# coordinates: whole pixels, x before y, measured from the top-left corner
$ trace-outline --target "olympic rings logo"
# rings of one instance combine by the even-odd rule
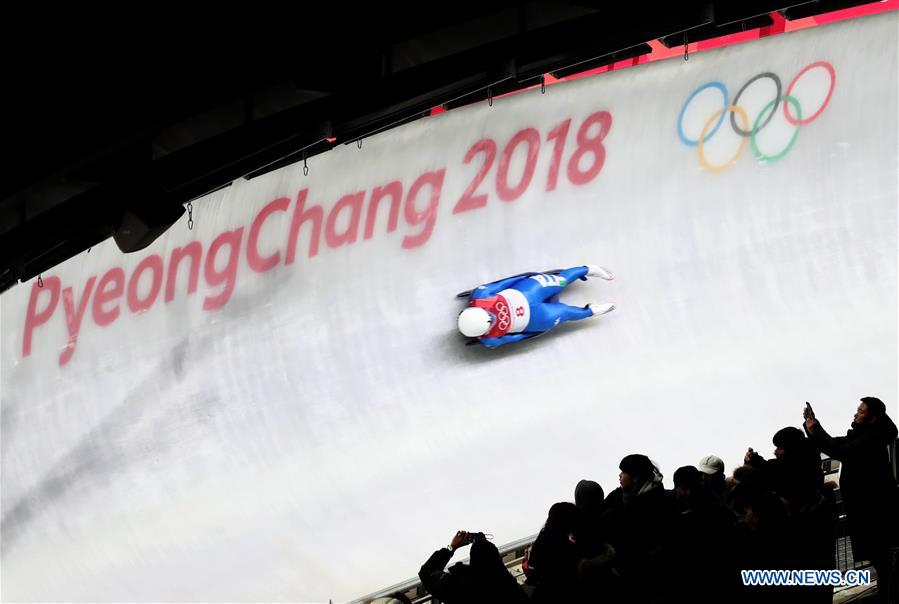
[[[806,125],[818,118],[829,103],[836,84],[836,74],[833,66],[828,61],[816,61],[806,66],[793,77],[783,95],[781,79],[774,72],[762,72],[750,78],[739,90],[730,103],[726,86],[718,81],[707,82],[694,90],[681,107],[677,121],[677,135],[686,146],[696,147],[700,165],[713,172],[722,172],[730,168],[742,154],[748,140],[753,152],[760,161],[773,162],[784,156],[795,143],[800,126]],[[803,111],[799,101],[792,93],[798,81],[814,68],[823,68],[829,74],[829,85],[826,95],[817,110],[807,117],[803,117]],[[719,90],[723,98],[723,107],[714,113],[705,121],[698,138],[692,139],[685,134],[683,120],[688,108],[697,95],[708,89]],[[785,120],[796,128],[784,147],[779,152],[767,154],[758,149],[757,134],[771,122],[781,101]],[[740,136],[740,143],[735,153],[723,163],[715,165],[708,161],[704,153],[704,144],[717,133],[729,113],[729,123],[734,132]],[[750,117],[745,109],[739,105],[740,98],[752,84],[763,79],[771,79],[776,89],[774,96],[755,117],[750,130]],[[736,124],[738,118],[741,125]]]
[[[502,303],[498,303],[496,306],[497,315],[498,319],[498,325],[501,331],[505,331],[508,327],[510,323],[510,315],[508,307]]]

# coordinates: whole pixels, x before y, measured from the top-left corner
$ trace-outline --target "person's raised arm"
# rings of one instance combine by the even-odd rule
[[[420,569],[419,576],[423,586],[434,596],[440,599],[444,599],[445,595],[457,589],[456,577],[444,570],[446,566],[452,557],[454,551],[466,543],[467,532],[458,530],[448,546],[435,551]]]

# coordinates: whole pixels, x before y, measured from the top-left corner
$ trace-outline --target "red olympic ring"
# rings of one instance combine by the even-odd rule
[[[804,125],[816,119],[823,111],[829,102],[834,91],[836,76],[834,68],[828,61],[816,61],[802,69],[793,79],[788,86],[784,97],[791,96],[792,89],[802,75],[816,67],[823,67],[830,73],[830,87],[824,101],[818,110],[813,114],[806,118],[798,120],[791,115],[789,109],[789,103],[784,102],[783,107],[784,114],[789,123],[793,125]]]
[[[498,325],[502,331],[508,327],[510,318],[508,309],[505,304],[499,303],[496,307],[498,318]]]

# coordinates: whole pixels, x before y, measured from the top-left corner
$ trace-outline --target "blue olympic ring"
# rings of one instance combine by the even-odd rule
[[[699,93],[708,88],[716,88],[720,90],[723,96],[724,101],[723,106],[724,110],[715,125],[702,141],[705,142],[714,135],[723,122],[727,113],[729,97],[727,89],[722,82],[715,81],[711,81],[697,88],[685,101],[680,111],[677,122],[678,135],[681,141],[686,145],[695,147],[699,144],[698,140],[689,139],[683,132],[682,123],[685,111],[690,103]]]

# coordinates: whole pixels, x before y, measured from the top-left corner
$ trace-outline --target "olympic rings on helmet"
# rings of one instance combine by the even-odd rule
[[[780,77],[772,72],[762,72],[752,77],[743,84],[730,103],[728,91],[724,84],[718,81],[707,82],[692,92],[681,107],[677,120],[677,134],[683,144],[697,148],[698,161],[705,169],[715,172],[722,172],[732,166],[743,152],[748,137],[753,152],[759,160],[771,162],[783,157],[795,143],[799,127],[814,121],[824,111],[832,96],[836,81],[836,72],[828,61],[815,61],[802,69],[792,78],[784,93]],[[804,118],[799,100],[791,93],[799,80],[813,68],[823,68],[828,72],[830,83],[824,100],[814,113]],[[706,120],[698,139],[691,139],[684,132],[683,119],[690,104],[702,91],[716,88],[722,95],[722,107]],[[762,153],[757,143],[756,135],[771,122],[782,101],[785,119],[796,128],[789,141],[781,151],[773,154]],[[734,155],[722,164],[713,165],[704,157],[704,144],[715,135],[729,113],[729,123],[733,131],[742,138]],[[752,120],[739,104],[740,98],[752,84],[761,79],[770,79],[775,85],[775,95]],[[743,127],[737,124],[738,117]],[[748,129],[751,120],[752,128]]]

